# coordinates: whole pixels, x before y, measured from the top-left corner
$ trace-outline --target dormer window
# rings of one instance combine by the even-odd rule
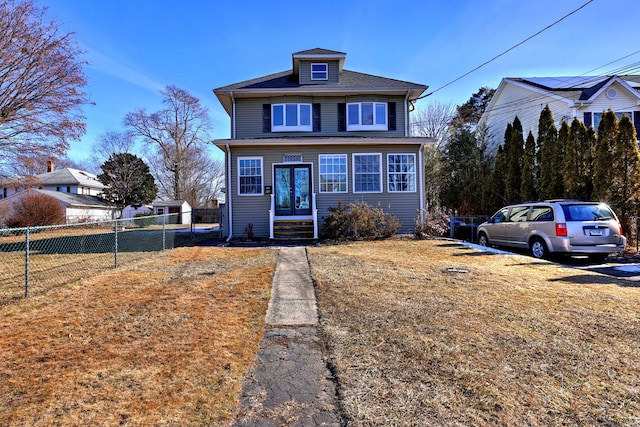
[[[326,63],[312,63],[311,66],[311,80],[328,80],[328,64]]]
[[[272,125],[271,132],[307,131],[312,132],[312,117],[311,113],[312,109],[311,104],[272,104]]]
[[[388,130],[387,119],[387,103],[369,102],[364,102],[360,103],[347,103],[347,131],[372,130]]]

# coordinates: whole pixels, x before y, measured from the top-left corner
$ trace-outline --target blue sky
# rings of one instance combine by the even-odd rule
[[[212,92],[214,88],[289,69],[293,52],[319,47],[347,53],[346,69],[428,85],[436,93],[417,104],[431,101],[463,103],[482,86],[497,87],[502,77],[531,77],[606,74],[625,67],[631,73],[640,73],[640,52],[622,59],[640,49],[635,42],[638,24],[633,2],[618,0],[595,0],[579,11],[526,43],[444,89],[438,89],[549,25],[584,4],[588,0],[520,0],[322,1],[308,2],[294,1],[132,0],[37,0],[60,25],[62,31],[75,33],[89,63],[86,71],[89,81],[86,91],[96,106],[86,106],[87,133],[80,141],[72,143],[69,158],[84,162],[90,158],[91,145],[106,130],[124,130],[122,123],[124,115],[139,108],[155,111],[161,107],[160,91],[169,84],[188,90],[209,108],[214,128],[212,139],[229,138],[229,119]]]

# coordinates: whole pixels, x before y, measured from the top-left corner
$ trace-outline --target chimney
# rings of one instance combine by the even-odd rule
[[[47,163],[47,172],[53,172],[54,170],[54,164],[53,160],[48,160]]]

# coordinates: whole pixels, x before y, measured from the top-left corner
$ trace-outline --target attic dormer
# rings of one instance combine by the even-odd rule
[[[293,64],[293,74],[298,80],[298,84],[335,84],[340,82],[340,74],[343,68],[346,53],[318,48],[299,52],[292,54]]]

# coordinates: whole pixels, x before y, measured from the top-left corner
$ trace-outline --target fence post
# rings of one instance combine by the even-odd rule
[[[164,251],[166,248],[166,217],[164,214],[162,217],[163,221],[161,222],[163,222],[162,243],[162,250]]]
[[[29,272],[30,257],[29,250],[30,242],[29,227],[27,226],[25,234],[25,298],[29,297],[29,279],[30,281]]]
[[[114,222],[114,268],[118,269],[118,220],[117,218]]]

